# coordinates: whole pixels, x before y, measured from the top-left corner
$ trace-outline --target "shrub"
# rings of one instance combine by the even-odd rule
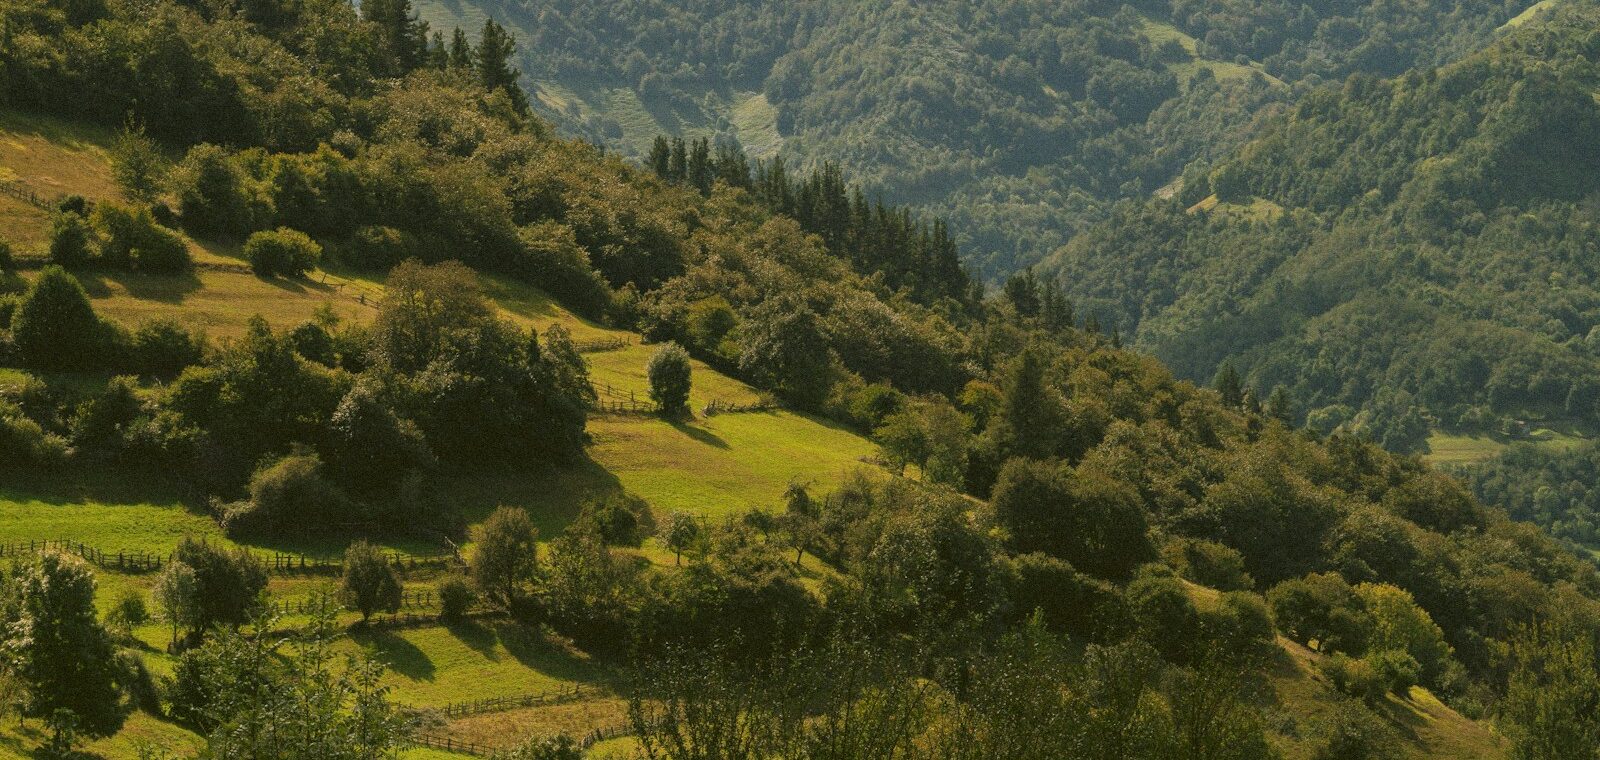
[[[1156,574],[1143,574],[1127,586],[1126,596],[1138,633],[1168,660],[1179,663],[1186,663],[1193,653],[1195,641],[1200,631],[1200,619],[1197,611],[1180,581],[1173,577]]]
[[[92,231],[82,215],[67,210],[56,214],[53,219],[50,235],[48,253],[51,262],[65,268],[81,268],[89,263]]]
[[[132,335],[130,353],[132,368],[143,374],[165,378],[177,377],[187,366],[199,364],[203,356],[204,338],[190,333],[170,317],[144,322]]]
[[[591,526],[607,545],[638,546],[641,540],[638,515],[619,498],[609,498],[602,501],[586,504],[575,524],[579,526]]]
[[[83,370],[105,365],[112,331],[95,314],[83,289],[76,279],[57,265],[46,268],[28,291],[13,317],[13,338],[23,363],[31,367],[48,370]]]
[[[15,271],[16,267],[12,247],[7,241],[0,241],[0,272],[9,273]]]
[[[647,366],[651,397],[659,406],[663,414],[670,416],[680,416],[687,406],[691,384],[691,367],[688,353],[680,346],[669,342],[656,351]]]
[[[23,415],[21,410],[7,402],[0,401],[0,460],[20,466],[47,468],[65,463],[68,447],[66,441],[59,436],[48,433],[35,421]]]
[[[490,602],[503,609],[513,609],[538,571],[537,531],[525,510],[500,506],[480,528],[479,540],[470,562],[471,574],[478,588]]]
[[[126,635],[133,628],[148,622],[150,618],[143,594],[137,589],[130,588],[124,590],[106,616],[108,625]]]
[[[282,276],[287,277],[302,277],[317,265],[322,253],[321,246],[303,233],[293,229],[281,227],[275,230],[256,232],[250,236],[243,249],[253,272],[262,277]]]
[[[1217,542],[1200,539],[1177,538],[1167,543],[1163,550],[1163,559],[1175,568],[1181,576],[1198,584],[1226,591],[1248,590],[1253,587],[1254,581],[1244,568],[1243,556],[1238,551]]]
[[[189,248],[178,234],[155,223],[155,217],[146,210],[131,211],[112,203],[98,203],[94,208],[92,222],[101,242],[101,262],[106,266],[168,274],[189,268]]]
[[[1375,663],[1372,659],[1365,658],[1359,659],[1350,657],[1338,652],[1320,664],[1320,668],[1337,691],[1361,700],[1368,705],[1375,704],[1383,699],[1388,690],[1388,684],[1385,680],[1384,674],[1374,667]]]
[[[459,620],[464,618],[476,601],[476,594],[468,580],[460,576],[452,575],[439,582],[438,591],[441,607],[441,615],[447,620]]]
[[[255,226],[259,213],[259,202],[245,175],[225,149],[214,145],[202,144],[191,148],[175,176],[174,189],[178,199],[179,213],[185,227],[198,234],[237,238],[247,235]]]
[[[415,255],[416,247],[414,237],[393,227],[368,225],[358,228],[347,243],[338,250],[341,260],[346,264],[359,270],[387,272],[402,261]]]
[[[249,483],[249,501],[229,508],[224,517],[223,527],[231,535],[300,535],[347,523],[360,517],[354,503],[337,487],[323,478],[321,459],[315,454],[298,453],[287,456],[257,471]]]
[[[1257,594],[1241,591],[1231,591],[1223,594],[1216,608],[1201,613],[1202,626],[1208,639],[1223,654],[1235,657],[1245,657],[1261,651],[1274,637],[1274,627],[1266,601]]]

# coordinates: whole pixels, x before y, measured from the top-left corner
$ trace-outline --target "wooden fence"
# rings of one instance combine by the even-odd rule
[[[141,573],[158,571],[171,560],[171,553],[161,554],[141,551],[107,550],[69,539],[32,539],[0,544],[0,557],[30,556],[45,551],[59,551],[75,555],[100,568],[127,573]],[[343,569],[342,560],[312,557],[284,552],[264,552],[251,550],[252,554],[261,560],[268,571],[275,574],[314,573],[339,574]],[[388,552],[386,556],[392,565],[404,569],[439,568],[453,567],[459,561],[454,554],[416,555]]]
[[[315,593],[307,598],[275,601],[269,601],[266,605],[266,611],[275,616],[312,615],[328,611],[340,611],[348,608],[333,595],[325,593]],[[427,613],[431,619],[437,617],[439,610],[436,594],[431,590],[403,591],[399,611],[413,613]],[[398,612],[391,615],[398,618]]]
[[[575,684],[570,687],[554,691],[454,702],[436,709],[449,719],[494,712],[499,712],[574,701],[586,693],[581,685]]]
[[[632,345],[632,340],[625,337],[612,338],[583,341],[574,341],[574,347],[581,353],[595,353],[618,350],[625,348]]]
[[[424,732],[415,732],[411,738],[411,743],[415,746],[491,758],[498,757],[511,750],[513,746],[494,746],[457,739],[445,734],[436,734]],[[628,724],[617,724],[592,730],[579,739],[577,744],[580,751],[586,751],[600,742],[634,734],[633,727]]]
[[[19,199],[38,208],[48,210],[52,208],[52,202],[46,199],[19,183],[12,181],[0,181],[0,193]]]

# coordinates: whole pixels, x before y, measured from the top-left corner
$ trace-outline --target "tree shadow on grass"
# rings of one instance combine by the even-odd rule
[[[202,281],[192,270],[174,274],[152,274],[88,270],[75,273],[86,292],[93,298],[106,298],[115,295],[111,287],[113,283],[125,290],[130,297],[140,300],[176,305],[184,302],[188,296],[202,288]]]
[[[353,633],[351,637],[373,657],[397,673],[415,681],[433,681],[436,668],[430,657],[414,644],[393,632],[379,630]]]
[[[730,445],[721,437],[702,427],[697,426],[681,419],[671,419],[670,423],[674,428],[697,442],[712,446],[721,449],[731,449]]]
[[[448,631],[466,646],[489,660],[497,660],[496,645],[499,636],[493,629],[476,620],[464,620],[447,623],[445,627]]]
[[[544,639],[536,632],[511,621],[502,621],[493,624],[494,631],[508,652],[522,665],[554,678],[567,681],[588,682],[598,680],[600,674],[594,664],[584,656],[562,648]]]
[[[458,475],[440,485],[453,495],[467,523],[481,523],[499,506],[519,507],[527,510],[542,538],[556,536],[579,515],[584,504],[626,492],[618,478],[586,455],[582,461],[565,466],[535,465],[515,471],[475,473]]]

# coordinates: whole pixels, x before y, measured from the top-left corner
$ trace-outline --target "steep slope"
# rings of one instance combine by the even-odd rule
[[[1591,430],[1599,420],[1593,329],[1600,318],[1600,273],[1594,269],[1596,168],[1600,168],[1600,73],[1592,4],[1570,3],[1460,64],[1385,81],[1362,77],[1314,92],[1177,199],[1128,206],[1054,255],[1046,267],[1084,311],[1093,312],[1189,377],[1207,379],[1226,361],[1242,373],[1259,400],[1281,384],[1296,406],[1295,417],[1327,430],[1343,423],[1369,432],[1394,450],[1420,450],[1431,426],[1514,436],[1543,426],[1566,432]]]
[[[1190,163],[1219,156],[1243,140],[1254,115],[1290,98],[1289,85],[1339,78],[1353,72],[1394,75],[1416,65],[1436,65],[1482,45],[1527,4],[1474,2],[1434,5],[1193,2],[933,2],[732,3],[728,2],[490,2],[426,0],[415,4],[433,30],[476,32],[489,17],[511,28],[520,41],[519,61],[536,108],[560,128],[642,158],[656,133],[703,135],[741,143],[755,156],[839,162],[868,189],[951,218],[973,263],[991,280],[1032,264],[1120,198],[1142,197],[1172,183]]]

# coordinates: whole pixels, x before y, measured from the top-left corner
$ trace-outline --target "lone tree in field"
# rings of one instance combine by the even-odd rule
[[[684,551],[692,547],[699,536],[700,532],[699,525],[692,515],[682,512],[673,512],[663,534],[666,545],[675,552],[675,564],[681,564],[681,556]]]
[[[252,234],[245,243],[244,252],[254,273],[262,277],[281,276],[291,278],[302,277],[317,265],[322,253],[321,246],[304,233],[287,227],[281,227],[272,231],[260,231]]]
[[[662,413],[668,416],[679,416],[687,406],[691,384],[691,366],[687,352],[678,344],[670,342],[661,347],[652,357],[647,368],[651,397],[659,406]]]
[[[482,526],[477,548],[471,559],[470,566],[471,575],[486,599],[497,606],[509,610],[534,580],[538,572],[537,532],[525,510],[500,506]]]
[[[110,156],[114,180],[128,198],[138,203],[147,205],[155,201],[161,194],[171,167],[156,142],[145,134],[143,129],[125,128],[114,144]]]
[[[194,569],[183,562],[175,561],[168,563],[157,577],[152,593],[157,606],[160,619],[172,625],[172,646],[176,646],[180,629],[193,627],[200,615],[198,592],[199,585]]]
[[[367,622],[374,611],[397,612],[402,602],[402,586],[398,575],[381,550],[366,541],[362,540],[353,544],[347,549],[344,559],[344,572],[341,584],[341,599],[347,606],[355,609],[361,613],[363,623]]]
[[[115,645],[97,619],[94,602],[95,584],[92,573],[78,559],[59,553],[49,553],[18,569],[6,582],[4,592],[8,634],[3,648],[27,694],[24,715],[49,718],[64,710],[72,713],[85,733],[98,737],[117,732],[124,720]]]

